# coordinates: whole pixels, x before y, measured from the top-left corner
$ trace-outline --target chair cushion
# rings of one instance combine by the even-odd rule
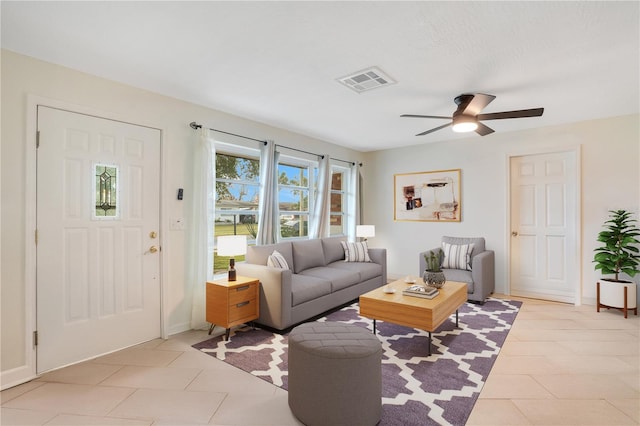
[[[485,251],[485,237],[457,237],[443,236],[441,240],[443,242],[457,245],[474,244],[474,249],[472,254],[472,258],[477,254]]]
[[[444,257],[442,265],[442,268],[451,269],[471,270],[471,255],[474,248],[474,244],[455,245],[444,242],[442,244],[442,249],[444,253]]]

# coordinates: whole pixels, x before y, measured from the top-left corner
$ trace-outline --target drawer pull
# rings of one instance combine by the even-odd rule
[[[236,304],[236,307],[239,308],[243,306],[247,305],[251,302],[250,301],[246,301],[244,302],[243,302]]]
[[[247,286],[244,286],[236,288],[236,291],[242,291],[247,290],[251,287],[249,285],[245,285]]]

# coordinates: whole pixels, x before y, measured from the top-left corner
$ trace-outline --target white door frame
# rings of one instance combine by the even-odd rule
[[[571,145],[554,149],[547,149],[543,148],[518,152],[513,152],[506,155],[505,162],[505,181],[508,183],[505,189],[506,193],[506,211],[505,232],[504,230],[506,254],[509,258],[505,263],[506,273],[506,295],[511,295],[511,259],[510,261],[512,237],[511,236],[512,225],[511,210],[511,161],[513,157],[517,157],[561,153],[572,153],[575,155],[576,165],[575,181],[576,185],[576,198],[575,196],[576,210],[575,217],[571,218],[575,223],[574,231],[576,238],[575,257],[576,255],[576,281],[574,289],[574,295],[575,305],[578,306],[582,304],[582,248],[581,231],[582,227],[581,222],[582,212],[581,189],[581,144],[576,145]]]
[[[36,180],[37,166],[36,159],[37,107],[40,105],[132,124],[154,128],[160,131],[161,154],[160,175],[160,227],[159,231],[162,238],[162,249],[160,253],[160,311],[161,337],[165,339],[169,336],[167,331],[168,323],[166,304],[168,291],[165,277],[169,276],[168,271],[168,263],[167,231],[169,227],[165,216],[167,199],[162,195],[167,193],[165,176],[166,168],[167,148],[163,138],[167,133],[165,128],[150,123],[136,122],[113,113],[54,99],[28,94],[26,102],[25,155],[25,304],[25,364],[10,371],[3,373],[3,388],[25,382],[37,376],[36,369],[36,348],[33,341],[33,333],[36,329],[36,246],[35,242],[36,216]]]

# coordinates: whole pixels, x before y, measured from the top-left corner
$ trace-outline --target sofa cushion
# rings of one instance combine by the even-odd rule
[[[346,270],[353,272],[357,272],[360,276],[360,283],[365,281],[382,275],[382,265],[372,262],[351,262],[337,261],[327,265],[328,267]]]
[[[281,253],[276,250],[274,250],[272,254],[268,257],[267,262],[267,266],[282,269],[289,269],[289,266],[284,257]]]
[[[345,253],[345,262],[372,262],[368,254],[368,248],[366,242],[350,242],[342,241],[341,243],[344,249]]]
[[[342,269],[326,267],[314,267],[301,272],[301,275],[312,276],[325,279],[331,282],[331,291],[334,292],[351,286],[360,282],[361,280],[360,275],[357,271],[353,271],[346,269]]]
[[[336,261],[345,259],[345,252],[341,241],[346,241],[346,237],[330,237],[322,239],[323,250],[326,264],[329,264]]]
[[[331,284],[328,280],[312,276],[307,276],[299,274],[292,274],[291,283],[291,302],[292,306],[296,306],[302,303],[310,301],[329,294],[331,293]]]
[[[320,266],[326,266],[321,239],[312,239],[310,240],[301,240],[292,242],[292,248],[294,264],[294,273],[297,274],[307,269]]]
[[[444,258],[442,264],[442,268],[453,269],[471,270],[471,255],[474,248],[474,244],[467,244],[459,245],[442,242],[442,249],[444,254]]]
[[[273,254],[274,250],[275,250],[282,254],[291,270],[294,264],[293,260],[291,242],[283,242],[281,243],[258,246],[248,246],[245,259],[247,263],[263,265],[267,265],[268,257]]]

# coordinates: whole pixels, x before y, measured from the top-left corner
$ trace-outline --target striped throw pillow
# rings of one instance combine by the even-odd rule
[[[442,242],[442,247],[444,254],[444,258],[442,268],[451,269],[471,270],[471,254],[475,244],[460,245],[456,245]]]
[[[372,262],[368,254],[368,248],[366,242],[349,242],[341,241],[345,252],[345,262]]]
[[[289,269],[288,263],[287,262],[283,255],[279,252],[275,250],[274,250],[272,254],[268,257],[267,262],[267,266],[275,268],[284,269]]]

